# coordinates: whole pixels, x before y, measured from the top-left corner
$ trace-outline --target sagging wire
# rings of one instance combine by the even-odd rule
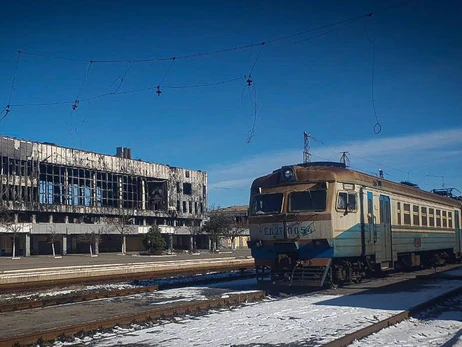
[[[255,83],[252,80],[252,84],[247,84],[249,85],[244,86],[243,90],[241,94],[241,100],[243,97],[244,90],[248,90],[249,99],[251,104],[252,110],[251,114],[252,120],[252,124],[250,129],[247,134],[246,143],[249,144],[251,143],[254,137],[256,129],[258,109],[257,98],[257,92]]]
[[[18,72],[19,64],[22,52],[21,50],[18,50],[18,56],[17,56],[15,68],[12,81],[11,86],[10,92],[7,104],[5,108],[2,113],[3,113],[3,115],[0,120],[0,123],[8,116],[11,111],[11,101],[15,88],[15,84]]]
[[[72,110],[75,111],[76,111],[79,105],[80,99],[80,95],[88,79],[89,72],[93,63],[94,62],[90,60],[85,70],[84,78],[81,84],[76,97],[73,104],[72,105]]]
[[[172,67],[176,59],[176,57],[172,57],[171,60],[171,62],[168,67],[163,76],[158,84],[156,88],[156,93],[159,98],[162,92],[162,91],[160,87],[165,79],[167,75]]]
[[[113,92],[114,94],[118,92],[124,81],[126,76],[130,69],[132,64],[131,60],[129,63],[128,61],[128,65],[126,69],[123,74],[118,76],[111,84],[110,86],[112,87],[118,80],[119,82],[119,83],[115,91]]]
[[[371,99],[373,114],[375,118],[375,123],[373,127],[373,131],[376,135],[380,133],[382,129],[382,127],[377,115],[375,100],[375,76],[376,54],[376,36],[372,31],[372,36],[369,35],[368,25],[367,23],[373,15],[371,12],[366,18],[365,16],[364,25],[364,29],[366,38],[371,45],[372,43],[372,62],[371,85]]]
[[[265,40],[268,44],[272,44],[309,33],[325,29],[334,26],[339,26],[331,31],[328,31],[315,36],[290,43],[297,43],[306,41],[324,35],[360,20],[368,16],[390,10],[407,5],[407,4],[416,0],[404,0],[392,5],[376,10],[372,12],[357,16],[348,18],[335,22],[308,29],[300,32],[286,35],[282,37],[266,40]],[[137,63],[161,61],[167,61],[173,59],[170,57],[148,58],[130,59],[98,60],[94,59],[90,60],[79,58],[56,56],[38,53],[23,51],[24,54],[27,54],[52,59],[69,60],[69,61],[102,63],[129,63],[127,62]],[[226,48],[201,52],[185,55],[176,55],[176,59],[188,59],[225,53],[236,51],[249,49],[260,46],[262,43],[254,43],[252,44],[240,45]]]
[[[338,26],[330,30],[325,31],[315,35],[295,41],[291,41],[279,43],[269,43],[272,45],[276,46],[293,45],[310,41],[329,34],[341,29],[354,23],[357,22],[362,19],[369,15],[364,15],[349,20],[345,20],[334,24],[323,26],[326,27],[333,26],[337,25]],[[319,29],[315,30],[312,30],[306,32],[318,31]],[[280,40],[278,40],[274,40],[270,42],[276,42]],[[339,25],[339,23],[344,23],[341,25]]]
[[[246,89],[248,90],[249,100],[252,104],[252,125],[247,135],[246,141],[247,145],[251,143],[254,137],[256,128],[257,118],[257,93],[255,84],[253,79],[252,74],[259,59],[261,55],[265,42],[260,42],[260,48],[256,57],[249,71],[248,76],[243,76],[246,78],[245,85],[241,93],[241,102],[245,108],[244,101],[244,92]]]
[[[233,82],[245,80],[246,77],[239,76],[235,78],[214,82],[191,85],[166,85],[162,87],[165,89],[184,89],[195,88],[210,87],[219,85],[228,84]],[[79,100],[82,102],[94,100],[112,96],[138,93],[148,91],[156,90],[157,87],[151,87],[153,86],[126,91],[114,92],[109,92],[92,96],[85,98]],[[9,105],[16,107],[31,107],[52,106],[61,105],[72,104],[76,101],[68,100],[64,101],[45,103],[37,103],[15,104]]]

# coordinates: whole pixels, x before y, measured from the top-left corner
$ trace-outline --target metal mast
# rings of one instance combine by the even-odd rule
[[[340,162],[344,164],[347,168],[349,165],[350,161],[348,156],[349,154],[349,152],[345,151],[340,153],[342,153],[341,159],[340,157]]]
[[[311,162],[310,143],[311,135],[305,132],[304,133],[304,144],[303,159],[303,163],[307,163]]]

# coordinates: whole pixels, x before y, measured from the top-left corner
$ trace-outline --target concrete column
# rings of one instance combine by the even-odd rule
[[[64,222],[67,223],[69,223],[69,216],[66,215],[64,218]]]
[[[167,248],[169,249],[173,249],[173,234],[167,234]]]
[[[141,187],[142,193],[141,191],[142,197],[142,210],[146,210],[146,192],[145,181],[146,180],[142,179],[141,183]]]
[[[119,195],[119,208],[122,208],[123,206],[123,182],[122,177],[119,177],[118,183]]]
[[[67,235],[63,235],[62,240],[62,255],[67,255],[68,243],[68,237]]]
[[[50,215],[49,218],[49,222],[50,224],[53,223],[53,215]]]
[[[91,206],[96,207],[97,205],[97,178],[96,173],[93,173],[92,182],[92,187],[91,191],[92,195],[92,202]]]
[[[126,252],[126,237],[124,234],[122,237],[122,253],[125,254]]]
[[[36,214],[32,214],[31,219],[31,223],[36,223]]]
[[[208,241],[209,247],[208,246],[209,250],[210,250],[214,249],[212,247],[212,241],[209,237]]]
[[[191,250],[194,249],[194,236],[190,236],[190,245],[189,249]]]
[[[147,222],[146,218],[143,218],[143,225],[142,223],[143,226],[147,226]]]
[[[97,241],[95,241],[94,246],[94,254],[97,254],[95,255],[99,254],[99,242]]]
[[[28,233],[26,234],[25,235],[25,251],[24,256],[29,257],[30,255],[30,244],[31,246],[30,238],[30,234]]]

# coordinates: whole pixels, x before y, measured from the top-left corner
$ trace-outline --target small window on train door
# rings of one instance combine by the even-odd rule
[[[336,207],[337,211],[341,211],[356,212],[357,208],[356,199],[356,194],[349,193],[343,192],[339,192],[338,196],[337,205]]]

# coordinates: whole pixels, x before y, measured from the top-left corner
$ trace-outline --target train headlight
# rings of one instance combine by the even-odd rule
[[[283,174],[285,179],[290,180],[292,179],[294,175],[292,170],[290,169],[286,169]]]

